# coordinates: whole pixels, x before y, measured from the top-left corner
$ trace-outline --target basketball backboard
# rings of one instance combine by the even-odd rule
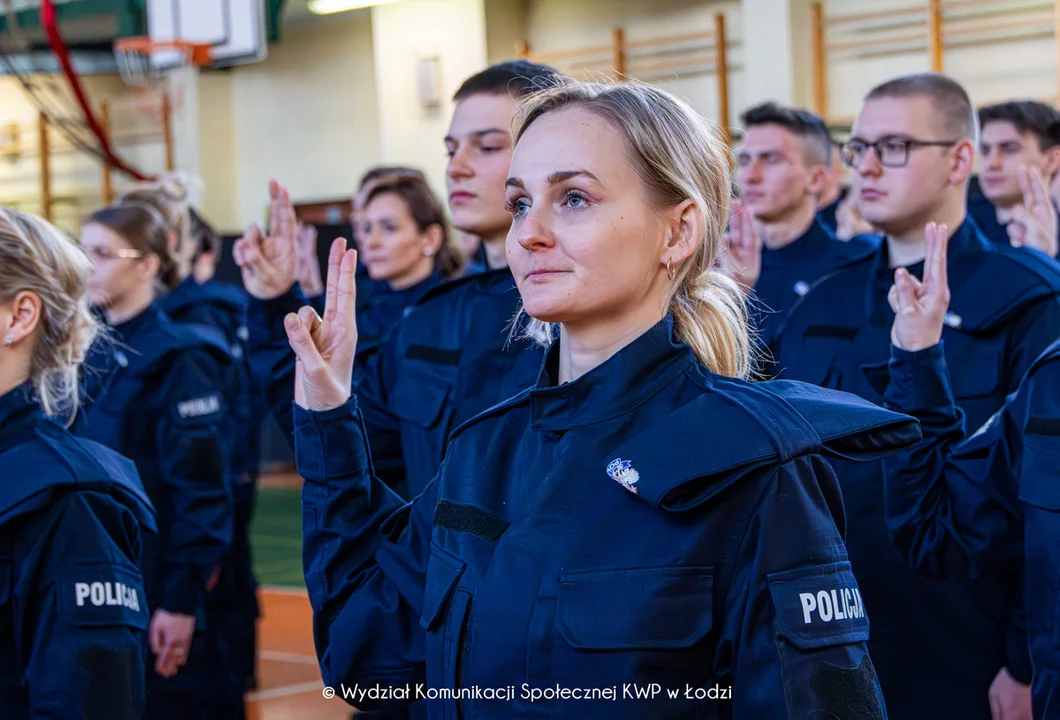
[[[146,4],[149,36],[154,41],[182,40],[197,43],[209,43],[212,47],[212,66],[221,67],[257,62],[266,58],[268,49],[265,0],[147,0]],[[165,69],[182,65],[180,56],[174,51],[159,51],[152,54],[152,65],[157,69]]]

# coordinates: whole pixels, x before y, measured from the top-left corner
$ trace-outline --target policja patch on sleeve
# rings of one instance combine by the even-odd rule
[[[840,720],[883,720],[884,703],[866,646],[869,636],[869,621],[849,562],[843,561],[775,573],[767,576],[775,613],[775,632],[774,637],[781,663],[789,718],[836,718]]]
[[[92,565],[63,568],[57,571],[55,583],[60,618],[78,627],[120,625],[142,629],[146,629],[149,621],[149,614],[140,574],[126,567],[114,565]]]
[[[225,408],[224,400],[219,392],[213,392],[190,398],[176,402],[172,412],[176,423],[181,426],[190,427],[208,425],[222,420]]]
[[[777,631],[796,647],[806,649],[867,641],[869,636],[869,621],[849,561],[806,567],[772,574],[768,576],[769,587],[775,608]]]

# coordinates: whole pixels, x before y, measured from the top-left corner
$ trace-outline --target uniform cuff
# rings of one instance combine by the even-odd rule
[[[295,458],[299,474],[308,482],[325,482],[330,479],[355,477],[370,478],[373,472],[370,458],[368,442],[355,394],[351,396],[344,405],[325,411],[311,411],[295,404],[293,416],[294,422]]]
[[[953,405],[954,401],[944,351],[944,343],[922,350],[910,352],[891,346],[891,356],[888,365],[890,381],[883,396],[886,407],[905,412],[920,410],[930,410]]]
[[[187,615],[194,615],[204,595],[205,590],[202,582],[197,579],[196,573],[189,569],[168,568],[164,596],[160,604],[160,608],[169,612]]]
[[[283,324],[287,314],[296,313],[303,307],[309,304],[297,282],[285,293],[275,298],[264,300],[252,298],[250,304],[248,313],[252,320],[249,324],[251,330],[258,327],[267,328],[267,337],[271,338],[278,337],[286,338],[286,331]]]
[[[1032,684],[1033,669],[1029,653],[1028,640],[1027,634],[1016,629],[1010,628],[1007,633],[1006,640],[1006,668],[1011,676],[1018,682],[1025,685]]]

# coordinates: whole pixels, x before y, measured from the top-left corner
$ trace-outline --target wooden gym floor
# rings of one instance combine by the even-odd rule
[[[325,699],[312,639],[310,605],[305,591],[301,568],[300,480],[294,475],[262,476],[251,534],[255,569],[260,583],[259,598],[262,616],[259,622],[258,689],[246,695],[248,720],[347,720],[354,710],[339,698]]]

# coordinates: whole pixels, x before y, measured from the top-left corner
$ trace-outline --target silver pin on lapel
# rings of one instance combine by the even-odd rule
[[[639,494],[636,485],[639,480],[639,473],[632,466],[632,462],[628,460],[624,460],[617,458],[611,461],[607,467],[608,475],[614,480],[620,483],[627,489],[635,494]]]

